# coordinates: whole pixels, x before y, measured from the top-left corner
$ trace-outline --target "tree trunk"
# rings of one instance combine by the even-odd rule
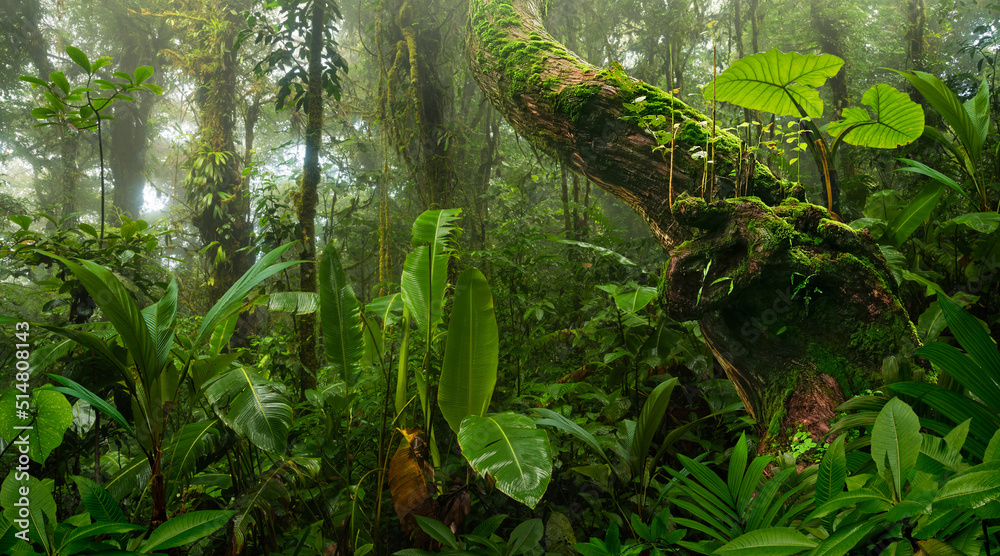
[[[139,219],[143,203],[143,193],[146,177],[146,151],[149,141],[148,132],[149,118],[152,108],[159,99],[157,95],[139,95],[135,103],[115,103],[112,108],[115,121],[110,122],[110,134],[109,165],[113,179],[113,204],[116,210],[135,219]],[[134,27],[124,31],[126,42],[118,70],[131,74],[141,65],[154,62],[162,41],[152,33]],[[134,15],[129,22],[136,24]]]
[[[322,141],[323,121],[323,89],[321,81],[323,38],[325,14],[325,1],[316,1],[312,4],[308,70],[307,126],[305,136],[305,156],[300,190],[297,202],[297,215],[301,229],[302,250],[300,257],[307,262],[300,266],[300,292],[317,292],[316,264],[315,219],[318,200],[318,186],[321,175],[319,160],[319,153]],[[316,387],[315,371],[318,367],[316,352],[316,316],[314,312],[298,316],[297,330],[300,362],[303,368],[299,378],[300,388],[303,392]]]
[[[197,146],[192,158],[188,183],[189,195],[197,211],[193,220],[205,245],[216,244],[205,252],[211,268],[208,292],[211,304],[219,299],[250,266],[251,260],[246,247],[250,245],[249,200],[241,175],[240,160],[234,142],[238,59],[231,46],[240,27],[239,18],[230,2],[220,1],[211,6],[204,6],[204,15],[213,19],[212,32],[192,28],[188,36],[198,47],[185,61],[186,68],[198,79],[199,86],[196,97],[200,127]],[[246,330],[240,328],[235,332],[233,342],[239,344],[246,335]]]
[[[847,74],[850,64],[844,53],[843,42],[843,34],[841,29],[840,14],[824,0],[811,0],[810,11],[813,29],[816,31],[820,52],[837,56],[845,60],[844,68],[828,80],[833,94],[833,107],[835,111],[834,117],[839,117],[844,108],[848,106],[849,102],[847,84]]]
[[[424,209],[451,208],[454,202],[455,172],[450,145],[452,136],[446,124],[446,108],[452,95],[438,73],[443,62],[441,56],[444,39],[441,35],[442,23],[436,19],[445,19],[442,8],[431,2],[416,3],[412,0],[383,0],[380,5],[383,20],[378,23],[379,60],[386,77],[380,85],[380,117],[387,123],[397,151],[403,159],[416,185],[420,203]]]
[[[61,167],[59,205],[60,219],[69,219],[66,224],[74,227],[79,218],[69,216],[77,211],[77,192],[81,176],[81,172],[77,163],[80,138],[79,134],[70,134],[68,127],[59,127],[59,134]]]
[[[905,7],[907,23],[907,30],[904,38],[907,43],[907,56],[911,69],[921,71],[926,70],[925,55],[925,37],[926,15],[925,4],[923,0],[907,0]]]
[[[824,432],[833,410],[845,397],[879,382],[882,359],[895,354],[909,355],[918,343],[907,315],[895,296],[895,283],[871,236],[830,220],[825,209],[786,198],[801,195],[801,190],[779,182],[766,168],[756,163],[749,175],[748,194],[756,197],[733,198],[733,184],[726,179],[741,153],[738,138],[719,130],[714,147],[717,201],[708,205],[698,196],[705,186],[705,163],[690,154],[692,148],[706,149],[708,118],[660,90],[629,78],[620,68],[598,70],[554,41],[541,25],[539,0],[471,0],[467,55],[472,71],[487,97],[522,136],[632,207],[643,217],[662,246],[671,252],[660,295],[672,317],[698,320],[708,342],[764,434],[777,435],[794,423],[805,423],[814,434]],[[636,120],[660,115],[679,124],[673,156],[654,150],[655,141]]]

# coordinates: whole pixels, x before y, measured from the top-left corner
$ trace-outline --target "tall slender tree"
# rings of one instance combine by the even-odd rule
[[[256,72],[283,71],[275,104],[279,110],[290,102],[305,108],[307,116],[303,170],[296,196],[296,211],[299,224],[301,245],[300,258],[307,262],[300,266],[300,291],[317,292],[316,214],[319,196],[318,189],[322,175],[320,159],[324,126],[324,95],[340,100],[339,71],[347,72],[347,64],[337,51],[334,35],[340,14],[335,2],[331,0],[284,0],[277,4],[282,22],[277,29],[266,25],[267,14],[253,11],[248,17],[249,28],[242,32],[238,43],[256,32],[258,37],[257,41],[273,48],[267,58],[256,65]],[[316,386],[315,370],[319,367],[316,350],[316,317],[314,312],[296,316],[299,359],[303,370],[298,383],[303,391]],[[297,44],[300,39],[305,46],[305,60],[301,58]],[[298,37],[305,23],[304,37]]]

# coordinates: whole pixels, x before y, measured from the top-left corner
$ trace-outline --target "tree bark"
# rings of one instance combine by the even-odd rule
[[[907,30],[904,38],[907,43],[907,57],[912,69],[922,71],[926,70],[925,55],[925,42],[926,12],[924,0],[907,0],[905,8],[907,23]]]
[[[205,253],[212,269],[208,288],[210,304],[219,299],[250,267],[251,259],[246,247],[250,246],[249,199],[241,176],[240,161],[234,141],[238,60],[236,52],[231,48],[240,24],[233,3],[222,0],[203,7],[202,15],[216,24],[210,34],[193,22],[188,35],[197,47],[184,61],[186,68],[197,78],[199,86],[196,96],[199,123],[198,142],[192,161],[187,186],[196,211],[193,220],[205,245],[217,244]],[[233,343],[241,344],[248,331],[242,322],[234,335]]]
[[[810,11],[813,29],[817,32],[817,38],[821,52],[837,56],[845,60],[844,68],[828,80],[833,94],[833,107],[835,111],[834,116],[839,117],[844,108],[848,107],[849,102],[847,84],[847,72],[851,63],[845,56],[843,45],[843,34],[841,28],[841,23],[835,9],[823,0],[811,0]]]
[[[778,435],[798,421],[815,433],[824,433],[831,412],[844,398],[876,384],[884,357],[910,354],[917,344],[912,324],[895,296],[895,282],[870,235],[830,220],[825,209],[785,197],[802,197],[800,189],[778,181],[766,168],[756,163],[745,182],[748,197],[734,198],[735,185],[727,177],[741,155],[739,139],[719,130],[715,139],[716,202],[708,204],[699,197],[707,189],[706,162],[691,155],[691,148],[707,151],[708,118],[660,90],[630,78],[619,68],[597,69],[556,43],[541,25],[540,0],[471,0],[466,57],[485,95],[523,137],[632,207],[643,217],[662,246],[671,251],[660,294],[672,317],[698,320],[711,348],[765,435]],[[676,124],[676,144],[671,155],[650,136],[649,128],[670,130]]]
[[[319,156],[322,141],[323,121],[323,89],[321,80],[323,41],[323,33],[325,21],[325,1],[316,0],[312,3],[308,69],[307,126],[305,136],[305,156],[300,190],[297,202],[297,214],[301,230],[302,249],[300,257],[307,262],[300,266],[300,292],[317,292],[315,226],[318,198],[318,186],[321,175]],[[315,388],[317,383],[314,373],[318,366],[316,354],[316,317],[315,312],[297,316],[298,324],[297,329],[300,362],[303,368],[299,378],[300,388],[303,392],[308,389]]]
[[[109,165],[114,184],[113,204],[117,211],[137,220],[140,216],[143,203],[143,192],[146,179],[146,152],[149,142],[149,117],[153,107],[160,99],[155,95],[139,95],[134,103],[115,103],[112,108],[115,121],[110,122],[110,136]],[[123,53],[119,65],[119,70],[131,74],[141,65],[153,64],[158,76],[161,64],[156,63],[157,53],[166,43],[162,26],[157,32],[139,22],[139,16],[132,14],[115,30],[124,37]]]
[[[424,209],[451,208],[454,202],[456,176],[451,145],[452,136],[446,122],[447,107],[452,94],[438,74],[442,61],[442,25],[437,19],[444,19],[442,8],[435,3],[425,2],[419,4],[411,0],[383,0],[380,4],[383,20],[378,23],[378,36],[380,64],[386,73],[380,92],[380,117],[387,123],[397,151],[403,159],[415,183],[420,203]]]

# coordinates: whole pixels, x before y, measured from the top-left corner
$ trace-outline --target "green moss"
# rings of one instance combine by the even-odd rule
[[[682,127],[678,136],[678,140],[685,143],[703,145],[707,143],[709,135],[701,123],[693,120],[687,120]]]
[[[565,87],[555,92],[543,91],[542,96],[551,103],[556,111],[564,114],[574,121],[579,118],[583,108],[589,100],[595,96],[600,90],[600,86],[596,85],[586,85],[582,84],[578,85]]]
[[[545,59],[554,57],[571,61],[580,66],[582,70],[591,70],[589,66],[582,64],[561,45],[550,40],[545,40],[542,34],[532,30],[525,40],[510,37],[509,30],[524,28],[510,0],[497,0],[493,2],[475,2],[472,17],[473,30],[483,50],[493,58],[493,67],[487,67],[490,58],[481,54],[477,59],[485,70],[504,74],[509,84],[507,93],[514,99],[527,91],[545,86],[541,79]],[[561,90],[549,94],[548,99],[560,109],[570,114],[577,114],[591,88],[573,88],[565,93]],[[555,89],[556,83],[548,79],[548,88]]]
[[[813,343],[807,347],[808,354],[815,367],[817,373],[825,374],[831,377],[838,383],[846,398],[850,398],[865,389],[871,387],[871,383],[865,371],[850,363],[846,358],[838,356],[819,344]]]
[[[785,402],[792,392],[792,389],[786,389],[782,397],[776,402],[779,404],[773,413],[768,425],[768,436],[775,437],[780,434],[783,421],[787,414],[787,410],[785,406]]]

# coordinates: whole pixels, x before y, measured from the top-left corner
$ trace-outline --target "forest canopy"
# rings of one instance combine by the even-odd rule
[[[585,554],[990,554],[1000,550],[1000,287],[1000,84],[996,83],[1000,4],[991,1],[583,0],[0,0],[0,552],[14,554]]]

